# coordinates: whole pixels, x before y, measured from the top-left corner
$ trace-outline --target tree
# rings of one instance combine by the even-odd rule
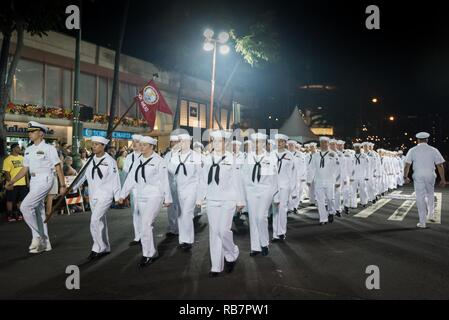
[[[24,32],[41,37],[46,36],[48,31],[53,30],[57,30],[64,25],[63,21],[65,17],[65,8],[69,2],[65,1],[56,1],[46,0],[35,2],[20,0],[6,0],[2,2],[2,9],[0,12],[0,31],[3,37],[0,55],[0,158],[4,157],[6,153],[6,134],[4,122],[5,118],[5,112],[7,105],[10,101],[10,92],[17,65],[22,54]],[[17,34],[17,40],[16,47],[10,62],[8,62],[11,45],[11,39],[15,31]]]

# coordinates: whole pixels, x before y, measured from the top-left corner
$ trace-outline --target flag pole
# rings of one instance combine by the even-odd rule
[[[92,154],[88,159],[85,165],[81,168],[79,173],[78,174],[67,189],[64,194],[61,195],[53,208],[51,212],[46,213],[46,218],[44,222],[45,223],[47,223],[55,211],[57,211],[61,206],[66,196],[72,188],[74,186],[78,183],[80,179],[84,174],[88,166],[91,162],[93,160],[94,154]],[[115,124],[110,133],[107,137],[108,140],[111,140],[112,136],[112,134],[116,128],[120,125],[121,122],[135,104],[136,102],[134,98],[131,104],[129,105],[127,109],[119,119],[117,123]]]

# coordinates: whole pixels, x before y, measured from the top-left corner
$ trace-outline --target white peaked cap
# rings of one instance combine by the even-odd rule
[[[146,143],[150,144],[155,145],[157,144],[157,140],[149,136],[143,136],[141,140],[139,141],[142,143]]]
[[[286,135],[282,134],[275,134],[275,139],[278,140],[283,140],[288,141],[289,139],[290,138]]]
[[[429,138],[430,134],[426,132],[420,132],[416,134],[416,138],[421,139],[425,139]]]
[[[319,138],[319,141],[327,141],[331,140],[327,137],[323,136]]]
[[[251,136],[250,136],[252,140],[265,140],[267,139],[267,135],[262,133],[253,133],[255,134],[251,134]]]
[[[138,134],[133,134],[132,136],[132,140],[139,141],[140,141],[143,136]]]
[[[200,148],[204,148],[203,144],[201,142],[197,141],[196,140],[193,144],[194,149],[195,148],[200,147]]]
[[[29,121],[28,124],[28,131],[32,131],[36,129],[38,129],[44,131],[45,133],[48,132],[48,128],[44,125],[35,121]]]
[[[298,143],[294,140],[289,140],[288,139],[287,144],[292,144],[296,145]]]
[[[178,137],[179,140],[191,140],[191,136],[188,134],[179,134]]]
[[[91,138],[92,142],[96,142],[100,143],[104,145],[107,145],[109,142],[109,140],[103,137],[99,136],[92,136]]]

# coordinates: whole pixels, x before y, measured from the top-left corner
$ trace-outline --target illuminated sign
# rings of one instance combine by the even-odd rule
[[[94,129],[84,128],[83,131],[83,136],[88,138],[94,136],[108,137],[107,136],[107,131],[105,130],[98,130]],[[115,139],[119,139],[132,140],[132,137],[133,133],[129,132],[114,131],[112,134],[112,138]]]
[[[333,127],[312,127],[311,130],[315,135],[332,136],[334,135]]]

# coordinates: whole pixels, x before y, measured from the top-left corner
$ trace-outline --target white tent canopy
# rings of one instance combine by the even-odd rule
[[[310,129],[306,124],[302,118],[298,108],[295,107],[291,115],[285,122],[279,130],[279,132],[288,135],[290,139],[296,140],[302,143],[313,140],[318,140],[318,138]]]

